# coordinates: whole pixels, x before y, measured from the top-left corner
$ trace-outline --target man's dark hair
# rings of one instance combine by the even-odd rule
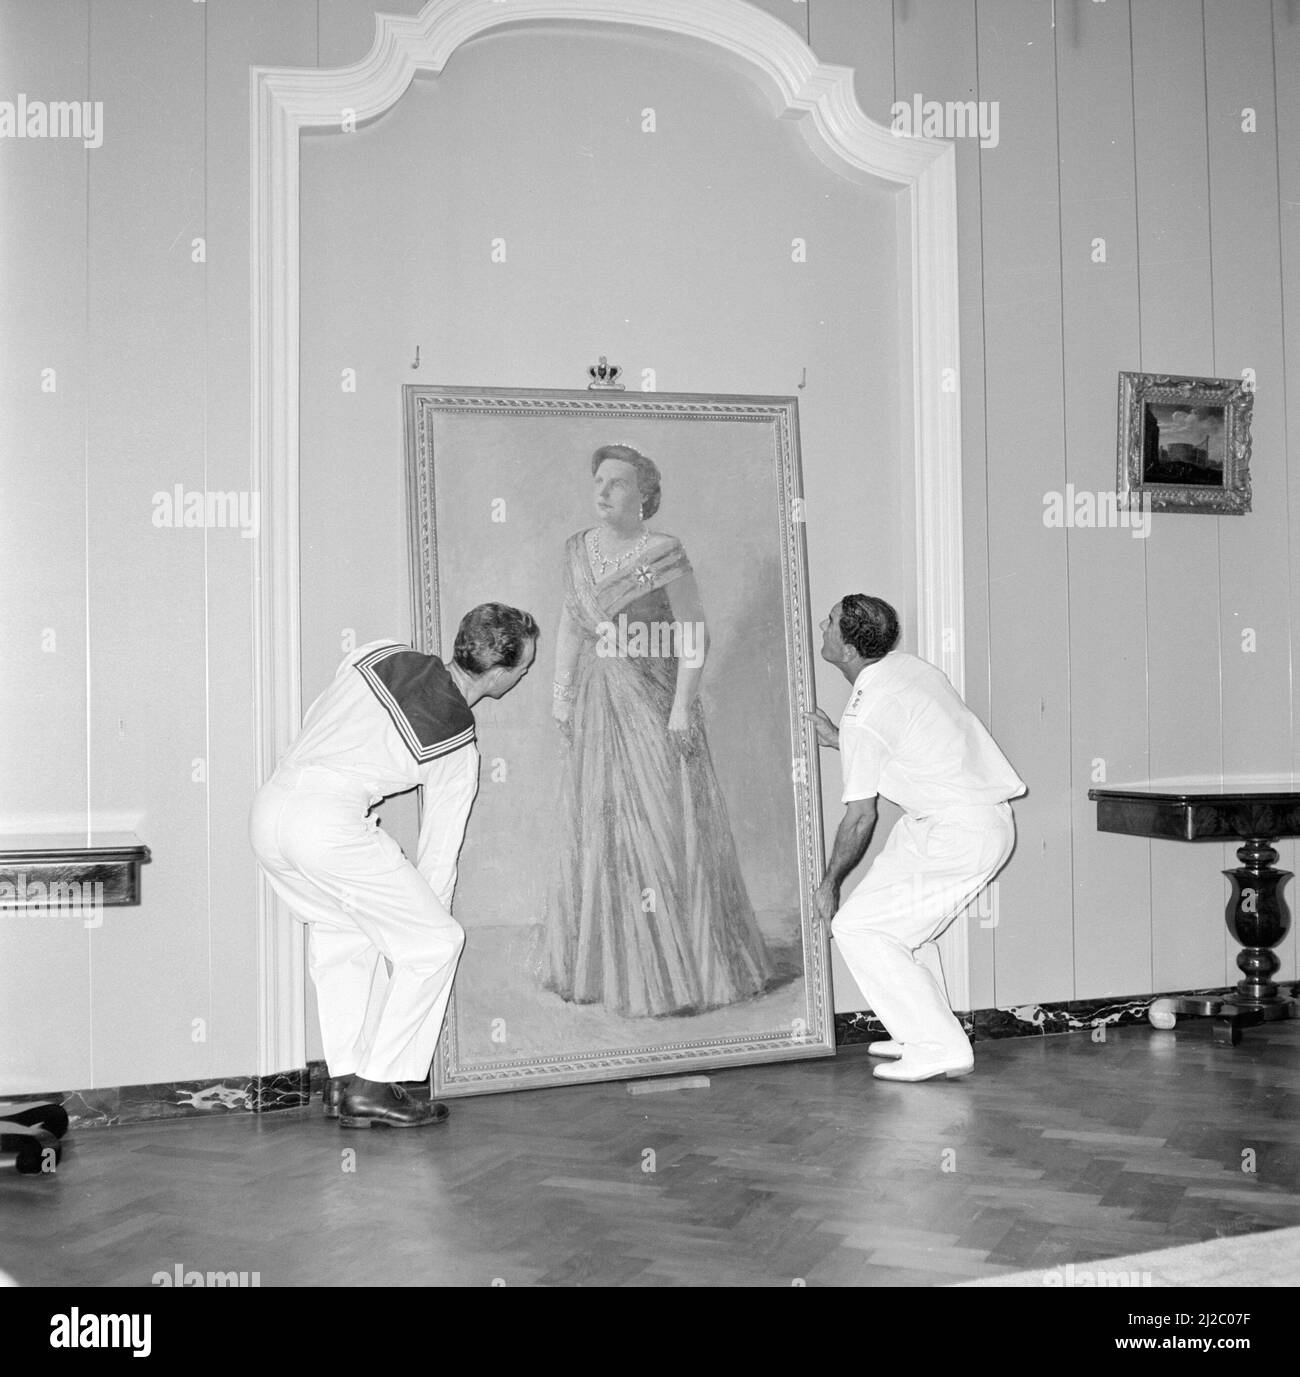
[[[461,620],[455,639],[453,661],[467,673],[478,676],[497,666],[513,669],[521,662],[527,643],[539,635],[539,627],[533,617],[526,612],[500,603],[490,602],[474,607]]]
[[[842,598],[839,625],[840,633],[845,643],[866,659],[878,659],[893,650],[901,633],[896,609],[883,600],[869,595],[854,593]]]

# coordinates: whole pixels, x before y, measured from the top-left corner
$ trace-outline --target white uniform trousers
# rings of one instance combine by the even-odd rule
[[[1008,860],[1014,841],[1014,824],[1008,803],[989,806],[951,808],[920,818],[905,814],[897,821],[881,853],[833,918],[832,931],[847,965],[873,1010],[897,1042],[930,1056],[962,1058],[969,1055],[969,1042],[939,983],[919,949],[940,935]]]
[[[273,887],[296,917],[310,925],[309,968],[316,988],[323,1046],[330,1076],[357,1074],[374,1082],[418,1081],[428,1074],[465,934],[396,842],[366,816],[371,799],[364,786],[326,769],[280,769],[256,795],[250,825],[252,846]],[[386,981],[380,964],[385,958],[392,968]]]

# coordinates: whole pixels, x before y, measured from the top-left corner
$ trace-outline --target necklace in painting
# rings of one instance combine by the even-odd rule
[[[644,551],[648,543],[649,531],[644,529],[638,541],[617,557],[606,557],[602,551],[598,532],[594,529],[591,534],[591,548],[594,561],[597,567],[598,577],[604,578],[608,570],[618,571],[626,563]]]

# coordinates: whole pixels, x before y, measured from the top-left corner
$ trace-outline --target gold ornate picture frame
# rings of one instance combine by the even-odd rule
[[[818,750],[803,711],[813,708],[813,621],[809,605],[796,398],[407,386],[404,395],[415,644],[448,655],[458,619],[471,605],[497,600],[529,610],[542,626],[535,669],[508,697],[478,705],[480,785],[461,858],[453,912],[468,934],[432,1073],[440,1097],[697,1070],[834,1053],[834,1029],[827,935],[813,913],[812,895],[823,868]],[[651,711],[636,717],[639,687],[605,656],[637,656],[637,629],[656,588],[688,573],[708,627],[690,746],[683,748]],[[592,455],[612,443],[653,459],[662,480],[661,506],[645,520],[657,542],[625,569],[600,578],[581,553],[587,532],[597,527]],[[557,729],[552,682],[562,615],[586,637],[577,675],[570,736]],[[612,839],[597,854],[578,854],[593,836]],[[586,831],[571,821],[585,807]]]
[[[1254,389],[1241,379],[1220,379],[1121,371],[1119,378],[1119,411],[1117,491],[1121,502],[1153,511],[1233,515],[1249,513],[1252,499],[1250,476],[1251,429]]]

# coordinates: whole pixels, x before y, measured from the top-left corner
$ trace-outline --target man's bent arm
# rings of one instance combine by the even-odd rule
[[[877,800],[875,796],[865,799],[848,801],[846,812],[839,826],[823,884],[828,883],[838,890],[843,881],[861,861],[870,843],[877,820]]]
[[[478,785],[478,754],[475,749],[463,748],[435,764],[423,789],[422,812],[416,867],[444,908],[450,911],[456,881],[457,863]]]

